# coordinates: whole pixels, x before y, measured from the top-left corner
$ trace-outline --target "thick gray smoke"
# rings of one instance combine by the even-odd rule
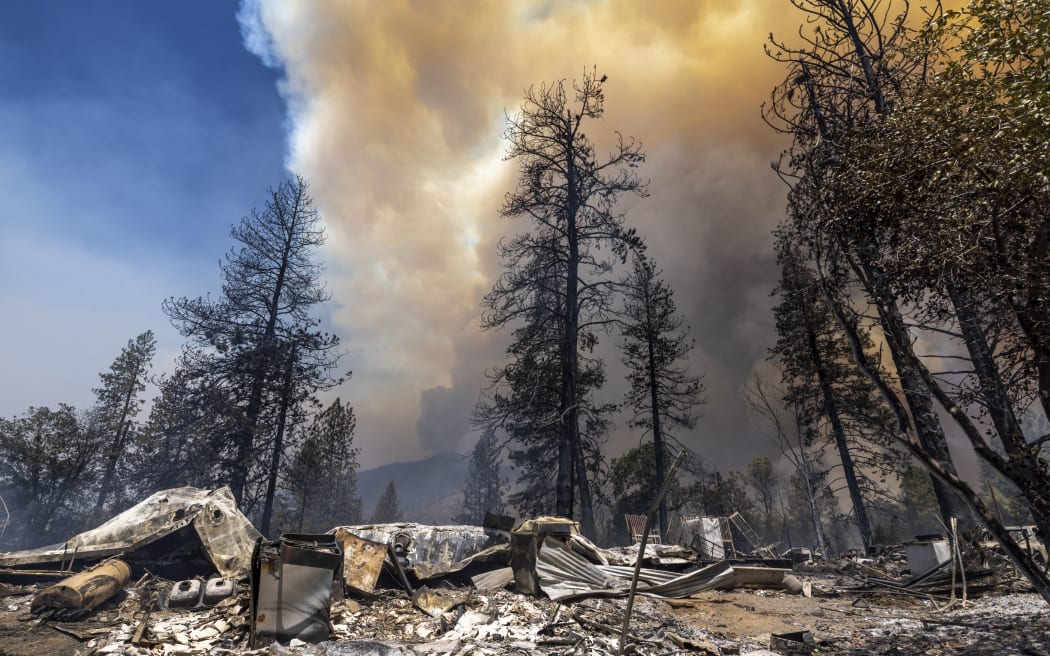
[[[287,73],[281,88],[289,105],[289,167],[309,179],[328,228],[329,283],[337,305],[332,322],[349,345],[354,379],[341,394],[355,403],[364,466],[464,447],[470,440],[467,419],[488,369],[499,361],[503,336],[479,333],[480,300],[498,273],[494,243],[519,228],[497,216],[499,203],[517,173],[514,163],[502,161],[504,111],[514,111],[528,85],[577,76],[594,65],[607,76],[607,114],[593,136],[619,131],[642,140],[649,157],[641,174],[651,179],[651,197],[631,204],[628,220],[649,238],[650,252],[666,272],[698,343],[692,367],[707,374],[709,404],[691,442],[712,461],[738,467],[747,459],[753,429],[738,391],[773,340],[769,293],[775,281],[769,232],[782,212],[785,191],[768,167],[784,144],[759,119],[759,106],[782,72],[762,55],[762,40],[770,31],[789,32],[798,20],[787,3],[763,0],[726,3],[553,2],[352,2],[248,0],[239,12],[247,47]],[[616,452],[638,440],[621,428],[610,450]]]

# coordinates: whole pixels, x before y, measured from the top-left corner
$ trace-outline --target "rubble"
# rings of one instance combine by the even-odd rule
[[[196,578],[174,580],[148,574],[131,583],[129,563],[97,599],[69,581],[94,577],[121,562],[113,559],[52,586],[0,584],[0,653],[38,656],[45,653],[150,655],[197,654],[423,655],[428,654],[616,654],[628,609],[627,593],[637,570],[637,596],[624,653],[651,656],[686,653],[725,656],[798,653],[845,654],[1050,654],[1050,623],[1041,598],[1002,587],[1009,574],[979,549],[952,549],[959,556],[911,576],[904,548],[882,549],[878,556],[801,562],[792,567],[723,560],[708,562],[681,544],[646,546],[639,566],[638,546],[604,550],[580,535],[574,522],[557,518],[538,518],[494,527],[433,527],[405,524],[340,527],[322,535],[286,535],[277,541],[255,540],[248,586],[222,574],[217,561]],[[191,539],[206,508],[211,493],[171,491],[150,502],[159,515],[151,520],[137,507],[138,539],[123,541],[144,566],[142,546],[166,539]],[[70,604],[77,618],[39,611],[56,610],[54,588],[80,589],[81,599]],[[56,551],[50,548],[0,556],[1,561],[32,568],[26,554]],[[164,507],[172,498],[195,499],[180,514]],[[217,560],[227,566],[241,558],[238,546]],[[97,539],[87,550],[94,555],[105,550]],[[223,554],[208,546],[201,553]]]
[[[30,611],[33,615],[64,618],[73,618],[86,614],[120,592],[130,579],[130,568],[124,561],[112,559],[64,579],[36,593],[32,599]]]

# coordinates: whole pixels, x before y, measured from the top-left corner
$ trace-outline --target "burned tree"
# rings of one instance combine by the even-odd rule
[[[607,322],[615,283],[608,275],[614,260],[624,260],[628,247],[636,242],[633,234],[623,228],[623,215],[614,208],[619,196],[628,193],[645,196],[645,187],[634,171],[645,158],[638,143],[618,136],[608,157],[598,158],[595,145],[583,130],[604,115],[604,78],[591,72],[567,89],[564,81],[528,89],[519,112],[508,116],[508,127],[504,134],[509,143],[507,158],[519,161],[518,187],[506,197],[501,213],[506,218],[525,217],[531,222],[529,231],[500,243],[500,255],[506,270],[486,297],[483,329],[498,329],[522,320],[541,303],[550,303],[542,294],[555,295],[552,320],[558,323],[557,364],[559,374],[557,463],[555,483],[555,513],[572,516],[577,494],[584,531],[594,534],[593,500],[584,465],[585,454],[580,435],[580,393],[579,384],[581,352],[591,347],[595,328]]]
[[[693,345],[683,320],[677,312],[672,290],[662,278],[653,261],[637,252],[633,260],[634,269],[624,286],[626,300],[622,322],[622,359],[628,370],[627,379],[630,385],[625,400],[633,414],[628,424],[651,434],[654,445],[655,469],[654,491],[659,490],[664,483],[666,440],[674,440],[674,429],[691,429],[697,424],[696,407],[703,403],[701,377],[690,375],[685,365]],[[668,521],[666,500],[661,500],[659,508],[659,528],[662,539],[666,537]]]

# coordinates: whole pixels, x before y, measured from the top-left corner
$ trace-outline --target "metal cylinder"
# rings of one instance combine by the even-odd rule
[[[31,612],[35,613],[53,607],[57,607],[67,610],[89,610],[95,608],[118,593],[128,583],[131,573],[130,567],[122,560],[112,559],[76,574],[38,592],[34,597],[31,604]]]

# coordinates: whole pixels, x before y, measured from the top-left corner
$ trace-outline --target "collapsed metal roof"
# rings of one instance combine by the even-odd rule
[[[180,531],[197,536],[202,551],[223,577],[242,578],[249,573],[253,546],[260,534],[238,508],[230,488],[225,486],[215,490],[181,487],[158,492],[95,528],[76,535],[62,543],[26,550],[0,554],[0,567],[11,567],[69,563],[73,560],[96,560],[118,554],[133,553]]]

